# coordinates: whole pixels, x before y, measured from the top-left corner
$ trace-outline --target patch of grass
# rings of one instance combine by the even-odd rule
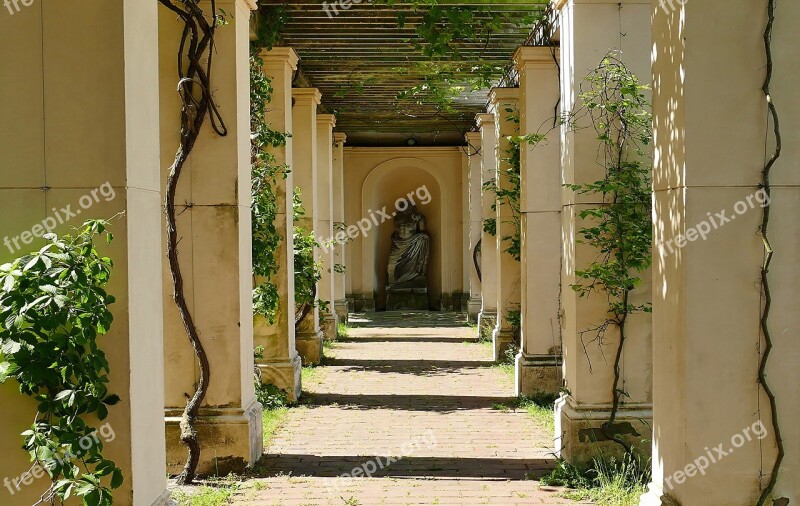
[[[269,447],[274,436],[277,431],[285,421],[289,410],[287,406],[279,408],[264,410],[262,419],[263,421],[263,439],[265,448]]]
[[[339,322],[337,328],[338,337],[343,338],[348,338],[349,336],[350,327],[347,324]]]
[[[500,411],[523,410],[527,412],[541,428],[552,434],[555,430],[554,404],[559,395],[546,393],[540,393],[530,397],[523,396],[506,403],[496,403],[492,405],[492,409]]]
[[[321,371],[320,367],[314,366],[306,366],[302,368],[301,376],[301,380],[304,385],[318,381]]]
[[[186,488],[174,491],[172,495],[177,502],[179,506],[220,506],[230,504],[231,499],[238,489],[238,483],[223,483],[211,486],[207,485],[192,489]]]
[[[506,375],[512,377],[512,379],[515,375],[515,366],[512,364],[500,363],[495,366],[498,370],[499,370]]]
[[[651,478],[649,461],[645,459],[636,459],[626,456],[622,460],[614,459],[596,458],[591,467],[582,470],[563,461],[559,461],[557,468],[551,473],[540,480],[542,485],[567,487],[572,489],[564,493],[564,497],[573,500],[589,500],[594,502],[599,506],[637,506],[640,496],[646,493],[648,484]]]
[[[540,393],[533,396],[520,398],[518,402],[518,407],[526,411],[536,422],[541,428],[546,430],[550,434],[554,434],[555,430],[555,425],[554,404],[558,396],[554,394]]]

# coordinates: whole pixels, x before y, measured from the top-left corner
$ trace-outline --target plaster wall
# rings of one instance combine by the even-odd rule
[[[417,209],[427,217],[427,229],[432,238],[432,249],[428,275],[430,301],[434,307],[453,296],[464,292],[463,251],[464,217],[462,195],[463,150],[459,147],[443,148],[368,148],[344,147],[344,194],[346,224],[352,225],[371,217],[370,211],[376,212],[385,206],[390,215],[394,212],[396,201],[425,186],[430,194],[430,203],[423,206],[420,201]],[[388,259],[394,227],[388,220],[347,244],[348,286],[348,297],[365,301],[366,307],[382,308],[385,302]]]
[[[579,431],[596,427],[608,418],[614,374],[613,361],[619,342],[618,330],[612,327],[599,342],[596,332],[591,330],[607,319],[608,301],[602,293],[580,298],[570,287],[577,282],[577,271],[585,269],[597,259],[598,251],[581,242],[579,230],[591,225],[579,217],[582,211],[603,204],[595,194],[580,195],[566,188],[562,188],[562,336],[565,385],[572,395],[564,395],[558,409],[561,426],[556,429],[563,436],[558,441],[562,455],[572,461],[590,461],[598,445],[579,445]],[[645,84],[650,80],[650,3],[642,0],[615,2],[599,0],[564,0],[559,2],[561,26],[561,110],[569,114],[580,110],[582,103],[580,96],[585,77],[600,64],[605,55],[614,49],[629,69]],[[646,421],[650,416],[652,397],[652,327],[650,314],[638,313],[631,316],[626,325],[627,339],[621,363],[621,385],[627,394],[621,418],[634,427],[629,441],[647,449],[650,429]],[[562,184],[583,184],[603,179],[604,169],[598,161],[598,139],[594,129],[587,126],[588,118],[578,118],[577,128],[564,124],[561,133],[561,156]],[[645,281],[631,293],[631,304],[643,304],[652,300],[650,284]],[[605,442],[609,450],[619,449],[616,444]],[[643,280],[649,279],[649,273],[643,273]]]
[[[670,493],[684,504],[754,505],[771,472],[776,454],[775,431],[767,397],[756,381],[765,341],[759,331],[764,302],[758,281],[766,253],[758,232],[764,212],[756,206],[713,232],[706,240],[698,240],[677,251],[656,249],[654,266],[654,398],[653,484],[642,505],[658,504],[662,493]],[[732,7],[723,1],[691,2],[670,11],[653,2],[653,39],[654,111],[656,160],[654,190],[657,244],[673,241],[721,209],[732,215],[735,203],[758,192],[762,171],[776,144],[762,88],[767,62],[762,37],[767,21],[767,0]],[[796,380],[800,349],[798,344],[800,281],[796,252],[800,246],[800,178],[796,169],[800,148],[800,101],[796,92],[800,54],[797,43],[800,4],[780,3],[772,42],[774,63],[772,99],[780,114],[784,153],[773,168],[769,237],[774,253],[769,275],[772,303],[768,324],[775,347],[765,373],[775,395],[786,455],[773,496],[776,504],[797,504],[800,500],[800,396]],[[749,442],[712,466],[703,474],[677,480],[675,475],[705,453],[705,448],[723,443],[727,452],[733,437],[762,422],[769,436]]]
[[[102,241],[98,248],[115,262],[108,290],[117,299],[111,308],[115,318],[110,333],[99,340],[110,362],[110,391],[119,394],[122,402],[110,409],[109,423],[116,437],[105,445],[104,453],[122,469],[126,482],[113,494],[116,504],[151,505],[162,497],[166,486],[163,409],[163,340],[161,288],[161,212],[158,122],[157,11],[156,3],[87,0],[80,2],[35,2],[12,15],[0,14],[0,98],[6,119],[0,125],[0,236],[16,237],[68,205],[81,214],[55,228],[56,234],[70,233],[87,219],[113,219],[111,229],[116,239],[110,247]],[[36,412],[36,404],[20,395],[15,383],[0,385],[0,455],[0,477],[17,478],[30,468],[29,456],[22,450],[20,433],[28,428]],[[50,483],[38,478],[11,496],[7,488],[0,489],[0,504],[33,504]],[[42,247],[44,240],[36,238],[16,253],[0,247],[0,264]],[[113,189],[85,209],[78,203],[106,182]]]

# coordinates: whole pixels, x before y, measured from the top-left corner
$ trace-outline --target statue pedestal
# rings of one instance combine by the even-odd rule
[[[387,311],[406,310],[418,310],[425,311],[430,310],[430,304],[428,296],[427,289],[401,289],[399,290],[387,289],[387,300],[386,307]]]

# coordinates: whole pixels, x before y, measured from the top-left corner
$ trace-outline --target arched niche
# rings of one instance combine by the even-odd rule
[[[450,286],[449,271],[445,267],[446,258],[444,245],[452,244],[453,239],[447,213],[453,211],[452,190],[444,182],[441,175],[433,164],[423,159],[402,157],[390,160],[380,164],[370,171],[364,182],[362,190],[362,217],[369,217],[385,207],[390,216],[396,209],[396,202],[410,194],[417,200],[420,189],[424,188],[422,197],[430,195],[430,202],[424,205],[418,200],[417,208],[427,218],[427,230],[431,237],[432,249],[428,272],[429,301],[434,309],[440,306],[444,286]],[[386,303],[387,266],[394,224],[391,220],[380,224],[362,242],[363,273],[364,287],[372,287],[377,310],[385,309]]]

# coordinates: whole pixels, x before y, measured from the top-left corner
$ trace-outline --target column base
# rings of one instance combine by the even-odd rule
[[[648,487],[648,492],[641,496],[638,505],[641,506],[678,506],[679,503],[666,497],[660,489],[661,488],[654,483],[650,483]]]
[[[348,299],[342,299],[334,302],[334,308],[337,315],[340,323],[348,324],[349,320],[349,311],[350,305]]]
[[[246,467],[254,465],[262,456],[263,446],[262,406],[254,398],[247,408],[202,408],[196,423],[197,436],[202,449],[197,473],[202,476],[225,476],[232,473],[243,474]],[[180,423],[183,409],[168,409],[165,414],[167,462],[167,472],[171,475],[179,475],[183,469],[188,450],[180,441]]]
[[[503,329],[498,326],[492,331],[492,336],[494,359],[497,362],[503,361],[506,357],[509,349],[510,349],[514,346],[515,338],[514,333],[510,330]]]
[[[529,356],[521,353],[516,357],[515,370],[515,396],[521,396],[532,397],[544,395],[559,395],[563,384],[562,375],[562,357],[558,355],[539,355]]]
[[[362,313],[363,312],[374,312],[376,308],[375,298],[363,295],[354,295],[352,299],[350,306],[356,312]]]
[[[287,393],[288,401],[292,403],[296,402],[300,399],[302,388],[301,378],[302,366],[302,361],[300,355],[295,355],[290,361],[259,364],[257,366],[261,372],[262,383],[274,385]]]
[[[307,334],[303,333],[296,336],[296,345],[297,351],[302,360],[302,366],[320,365],[323,355],[323,346],[324,336],[322,332]]]
[[[152,504],[151,506],[170,506],[175,503],[171,499],[171,490],[165,490]]]
[[[467,302],[467,311],[468,321],[471,323],[478,323],[479,317],[481,311],[482,305],[482,298],[470,298]]]
[[[324,340],[335,341],[337,337],[338,333],[338,318],[336,313],[323,313],[321,318],[320,331],[322,332]]]
[[[568,394],[562,394],[555,404],[556,442],[556,455],[575,465],[581,466],[590,464],[593,459],[601,456],[622,458],[625,453],[623,448],[615,442],[607,439],[601,428],[609,418],[611,411],[611,404],[578,405]],[[613,428],[613,435],[622,439],[642,455],[649,455],[651,451],[652,427],[652,404],[625,404],[619,408]]]
[[[493,311],[488,311],[484,310],[479,313],[478,324],[479,339],[483,341],[489,341],[492,339],[492,335],[497,323],[497,313]]]

